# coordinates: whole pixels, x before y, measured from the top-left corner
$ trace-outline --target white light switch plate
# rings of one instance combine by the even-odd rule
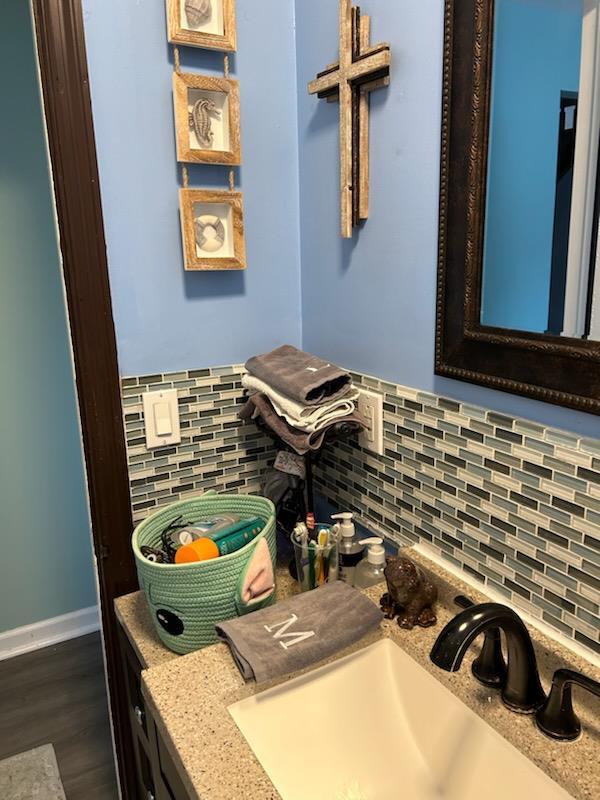
[[[146,449],[151,449],[181,442],[179,415],[176,389],[169,390],[145,393],[142,397],[143,403],[146,438]]]
[[[361,389],[359,389],[358,410],[369,422],[369,428],[361,432],[359,436],[359,444],[363,447],[379,455],[383,455],[383,396],[380,394]]]

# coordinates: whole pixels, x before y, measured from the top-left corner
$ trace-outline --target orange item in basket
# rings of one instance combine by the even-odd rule
[[[218,546],[214,541],[208,538],[201,538],[191,543],[181,547],[175,553],[175,564],[190,563],[214,559],[220,555]]]

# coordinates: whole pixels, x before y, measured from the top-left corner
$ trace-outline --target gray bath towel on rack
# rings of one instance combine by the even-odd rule
[[[268,353],[252,357],[244,364],[249,372],[289,398],[308,405],[316,405],[324,401],[341,397],[351,388],[351,378],[348,372],[317,357],[300,350],[290,345],[284,345]]]
[[[346,436],[369,426],[366,419],[357,411],[329,424],[317,431],[309,433],[300,430],[293,427],[277,414],[267,396],[258,392],[250,396],[245,404],[238,413],[239,418],[245,421],[260,417],[269,430],[284,442],[292,447],[298,455],[303,455],[310,451],[316,451],[321,448],[326,438],[333,436]]]
[[[359,591],[342,582],[336,581],[248,615],[215,625],[218,636],[229,645],[234,659],[245,680],[255,679],[259,683],[298,671],[331,656],[356,642],[379,626],[382,616],[380,609]]]

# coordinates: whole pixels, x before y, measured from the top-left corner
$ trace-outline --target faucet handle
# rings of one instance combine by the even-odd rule
[[[536,724],[541,731],[548,736],[557,740],[568,741],[574,740],[579,736],[581,729],[581,722],[573,710],[572,699],[572,684],[578,685],[595,695],[600,697],[600,682],[594,680],[581,673],[568,669],[559,669],[554,674],[550,694],[545,702],[536,713]]]
[[[460,607],[464,609],[468,608],[474,605],[474,601],[473,601],[468,597],[464,595],[459,595],[454,598],[454,603]]]
[[[492,628],[485,631],[484,640],[480,654],[473,662],[471,667],[472,673],[479,682],[488,687],[497,688],[502,688],[506,680],[507,669],[502,650],[500,632],[499,628]],[[464,609],[471,607],[475,603],[465,595],[460,595],[454,598],[454,603]]]

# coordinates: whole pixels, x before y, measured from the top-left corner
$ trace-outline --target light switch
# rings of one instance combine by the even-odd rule
[[[181,442],[177,394],[177,389],[161,391],[145,393],[142,397],[143,401],[146,442],[147,449],[151,449]]]
[[[157,436],[169,436],[172,432],[172,425],[169,405],[166,403],[159,402],[154,405],[154,410],[155,432]]]

